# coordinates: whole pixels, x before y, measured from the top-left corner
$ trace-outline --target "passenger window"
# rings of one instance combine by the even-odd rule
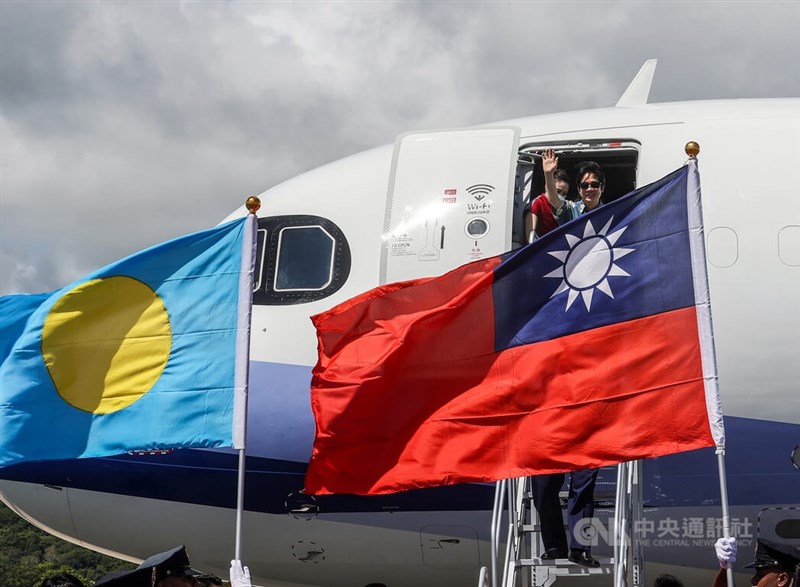
[[[258,222],[258,238],[256,255],[253,300],[254,305],[290,305],[312,302],[329,296],[340,289],[348,278],[351,265],[351,257],[349,245],[343,233],[336,224],[322,217],[307,215],[284,216],[260,218]]]
[[[728,268],[733,266],[738,260],[738,235],[731,227],[716,227],[708,231],[707,240],[707,258],[709,263],[713,266],[719,268]]]
[[[800,266],[800,226],[796,225],[790,225],[782,228],[778,234],[778,254],[780,259],[785,265],[793,267]]]
[[[282,229],[279,235],[277,257],[277,269],[274,286],[275,291],[318,290],[323,289],[330,283],[333,269],[334,238],[320,226],[307,226],[305,227],[287,227]]]

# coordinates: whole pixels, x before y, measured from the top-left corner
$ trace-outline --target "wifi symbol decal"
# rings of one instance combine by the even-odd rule
[[[474,197],[477,201],[481,201],[495,189],[494,186],[487,184],[476,184],[466,188],[466,191]]]

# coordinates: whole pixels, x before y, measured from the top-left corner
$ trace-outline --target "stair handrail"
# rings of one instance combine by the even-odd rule
[[[518,563],[522,558],[521,551],[526,548],[525,521],[528,512],[534,505],[525,501],[527,487],[531,477],[521,477],[516,479],[496,481],[491,528],[491,574],[485,566],[480,568],[479,587],[515,587],[519,572]],[[628,587],[628,572],[632,571],[632,587],[644,587],[643,550],[637,536],[643,513],[642,461],[632,461],[618,464],[616,485],[615,510],[611,531],[611,536],[613,547],[614,587]],[[503,512],[508,509],[502,579],[500,573],[501,524]],[[538,550],[531,541],[533,552]]]
[[[500,480],[495,483],[495,491],[492,515],[491,530],[491,587],[496,587],[499,585],[498,580],[498,561],[500,545],[499,528],[503,506],[503,501],[506,494],[506,480]]]

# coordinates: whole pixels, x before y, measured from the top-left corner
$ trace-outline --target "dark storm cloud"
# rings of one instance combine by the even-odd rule
[[[103,110],[98,111],[97,104],[116,104],[120,107],[142,99],[147,89],[157,87],[159,73],[146,53],[131,38],[132,32],[124,27],[116,29],[120,37],[108,47],[107,36],[114,23],[102,22],[95,6],[87,2],[68,3],[52,2],[10,2],[3,5],[2,32],[3,63],[2,74],[2,95],[4,115],[33,135],[68,135],[94,125],[102,120]],[[91,46],[95,54],[87,50]]]
[[[798,4],[786,2],[435,2],[5,2],[0,3],[0,125],[0,293],[54,289],[97,267],[162,240],[216,223],[250,195],[323,163],[394,140],[397,134],[408,130],[462,126],[548,112],[613,105],[646,58],[659,58],[651,101],[800,95]]]
[[[29,132],[36,133],[63,128],[75,114],[72,109],[64,109],[59,105],[73,101],[76,88],[67,65],[65,48],[68,44],[75,25],[84,15],[86,5],[68,6],[64,4],[12,2],[0,3],[0,41],[2,49],[2,63],[0,93],[2,98],[3,116],[26,125]]]

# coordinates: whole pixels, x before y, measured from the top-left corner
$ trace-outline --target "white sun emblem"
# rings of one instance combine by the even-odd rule
[[[569,234],[564,234],[570,249],[548,252],[562,262],[561,266],[544,276],[563,280],[550,298],[569,290],[565,311],[569,309],[576,299],[581,296],[588,312],[590,309],[595,288],[614,299],[613,292],[607,278],[611,276],[630,276],[625,270],[615,264],[615,261],[636,250],[631,248],[613,247],[627,227],[622,228],[611,234],[607,233],[613,221],[613,215],[606,225],[597,233],[591,221],[587,221],[582,238]]]

